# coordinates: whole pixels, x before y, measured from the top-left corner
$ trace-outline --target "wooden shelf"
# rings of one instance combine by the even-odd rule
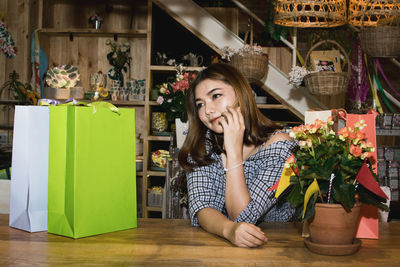
[[[149,70],[158,71],[175,72],[176,70],[175,66],[156,65],[155,65],[151,65]],[[186,71],[200,71],[204,69],[206,67],[200,67],[186,66],[184,67]]]
[[[0,129],[3,130],[12,130],[13,129],[13,125],[0,124]]]
[[[147,211],[151,211],[162,212],[162,207],[150,206],[145,207],[147,208]]]
[[[0,105],[14,105],[23,104],[23,102],[19,100],[7,99],[1,99],[0,101]]]
[[[114,105],[119,106],[143,106],[145,105],[145,101],[106,101],[109,102]]]
[[[288,109],[285,105],[281,104],[257,104],[257,107],[260,109]]]
[[[150,176],[162,176],[160,177],[164,176],[165,178],[166,172],[162,171],[149,171],[151,170],[147,171],[147,175]]]
[[[376,135],[381,136],[400,136],[400,129],[381,129],[377,128],[376,131]]]
[[[148,136],[148,140],[151,141],[169,141],[171,140],[171,136]]]
[[[149,101],[149,105],[152,106],[161,106],[155,101]]]
[[[61,29],[53,28],[43,28],[39,30],[39,33],[55,36],[67,36],[71,34],[73,35],[85,37],[95,36],[98,37],[112,37],[116,36],[125,37],[134,37],[147,38],[147,30],[133,30],[129,29],[125,30],[119,30],[111,32],[102,30],[101,29],[97,30],[92,28],[65,28]]]

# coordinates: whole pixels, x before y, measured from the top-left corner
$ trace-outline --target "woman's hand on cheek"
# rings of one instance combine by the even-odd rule
[[[228,106],[226,111],[221,114],[222,116],[219,121],[224,130],[224,141],[225,149],[227,153],[234,153],[238,152],[242,154],[243,138],[245,128],[244,119],[239,107],[235,108],[232,108]]]
[[[257,247],[262,245],[268,241],[268,240],[263,231],[258,227],[252,224],[244,222],[239,223],[233,223],[230,230],[227,238],[230,242],[239,247]]]

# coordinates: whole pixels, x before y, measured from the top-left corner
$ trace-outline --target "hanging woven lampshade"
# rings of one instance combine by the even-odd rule
[[[349,10],[348,19],[350,24],[356,26],[362,26],[362,22],[365,27],[371,26],[383,26],[390,23],[399,16],[400,5],[400,1],[396,0],[350,0],[349,5]]]
[[[346,0],[275,0],[275,10],[274,23],[279,25],[291,27],[300,27],[304,28],[311,27],[335,27],[343,25],[346,23]]]

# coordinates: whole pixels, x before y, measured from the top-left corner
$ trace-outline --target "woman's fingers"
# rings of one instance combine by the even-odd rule
[[[232,123],[235,125],[244,126],[244,121],[242,113],[241,115],[240,107],[233,108],[229,106],[227,106],[227,110],[221,113],[221,116],[223,116],[227,122],[228,124]]]
[[[267,238],[266,238],[264,233],[257,227],[251,224],[245,223],[240,223],[237,228],[235,232],[236,240],[235,244],[238,246],[243,247],[257,247],[267,242]]]

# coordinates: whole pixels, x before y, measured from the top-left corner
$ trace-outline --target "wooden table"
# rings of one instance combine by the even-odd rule
[[[150,264],[155,265],[240,265],[253,266],[257,265],[290,266],[323,266],[327,264],[334,266],[400,266],[400,222],[380,223],[380,240],[369,240],[363,239],[361,248],[357,253],[349,256],[325,256],[312,253],[305,247],[300,232],[300,225],[293,223],[265,223],[261,225],[270,241],[262,247],[254,249],[248,249],[235,247],[225,240],[204,231],[200,228],[191,227],[188,220],[150,219],[139,219],[138,228],[74,240],[66,237],[49,234],[45,232],[29,233],[8,227],[8,215],[0,215],[0,266],[21,266],[90,265],[104,265],[109,266],[134,265],[141,266]]]

